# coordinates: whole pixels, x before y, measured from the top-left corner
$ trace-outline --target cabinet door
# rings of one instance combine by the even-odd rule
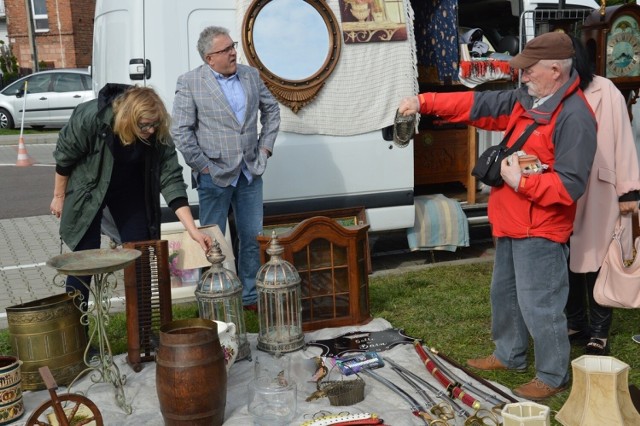
[[[300,275],[301,283],[302,320],[304,332],[327,327],[361,324],[370,320],[369,307],[368,272],[369,268],[368,225],[361,225],[345,227],[326,217],[313,217],[300,223],[290,232],[277,238],[284,249],[283,259],[292,263]],[[262,236],[259,239],[264,260],[264,250],[270,239]]]
[[[293,253],[293,262],[301,278],[302,314],[304,322],[310,322],[333,319],[350,316],[351,297],[350,290],[350,266],[348,262],[349,250],[347,246],[334,243],[324,238],[317,238],[299,251]]]

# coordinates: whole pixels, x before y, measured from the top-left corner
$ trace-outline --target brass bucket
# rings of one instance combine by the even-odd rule
[[[87,340],[84,327],[80,322],[81,313],[74,303],[72,297],[65,293],[6,308],[8,325],[11,345],[14,353],[22,363],[22,390],[39,390],[47,389],[37,369],[47,365],[58,385],[69,385],[85,367],[83,357],[87,344]]]

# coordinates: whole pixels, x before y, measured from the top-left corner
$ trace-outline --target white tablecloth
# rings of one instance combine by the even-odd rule
[[[362,376],[365,381],[365,399],[356,405],[341,407],[331,406],[327,397],[309,402],[304,401],[316,388],[316,384],[309,380],[314,371],[312,359],[322,351],[317,346],[309,346],[305,349],[291,353],[291,377],[296,381],[298,388],[298,417],[292,424],[299,425],[317,413],[324,412],[336,414],[340,412],[360,413],[365,412],[376,413],[388,423],[397,426],[423,425],[423,421],[411,415],[408,403],[376,381],[366,376]],[[99,383],[90,388],[87,396],[99,407],[106,425],[163,425],[155,384],[155,363],[145,363],[142,372],[136,373],[127,365],[124,354],[114,358],[122,374],[127,376],[124,392],[133,409],[132,414],[128,415],[115,403],[115,390],[112,384]],[[253,421],[247,410],[247,384],[253,379],[253,361],[243,360],[235,363],[229,371],[224,426],[249,426]],[[401,344],[379,354],[384,358],[389,358],[441,389],[441,385],[427,373],[411,344]],[[305,335],[305,341],[328,339],[353,331],[379,331],[393,327],[387,320],[377,318],[365,325],[318,330]],[[24,392],[24,401],[27,412],[15,425],[25,425],[30,413],[50,397],[47,390],[35,392],[31,391]],[[408,392],[419,402],[423,402],[419,396],[389,368],[385,366],[374,371],[389,379]],[[85,391],[92,382],[86,377],[73,387],[72,392]],[[260,354],[256,348],[257,334],[248,334],[252,354]],[[58,394],[66,393],[66,388],[60,388]],[[468,378],[459,371],[454,370],[465,379]],[[463,420],[458,418],[458,424],[462,426]]]

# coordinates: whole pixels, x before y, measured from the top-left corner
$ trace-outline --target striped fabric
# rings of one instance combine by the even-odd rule
[[[454,251],[460,246],[469,247],[469,228],[467,218],[458,201],[448,198],[441,194],[418,196],[414,198],[416,215],[414,227],[407,229],[407,236],[409,247],[412,251],[425,250],[441,250]]]

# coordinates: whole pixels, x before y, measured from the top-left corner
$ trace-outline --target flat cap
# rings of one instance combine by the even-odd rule
[[[510,67],[524,69],[536,64],[539,60],[548,59],[554,60],[557,59],[566,59],[574,57],[575,53],[571,39],[567,34],[560,32],[550,32],[538,36],[528,42],[520,53],[510,60]]]

